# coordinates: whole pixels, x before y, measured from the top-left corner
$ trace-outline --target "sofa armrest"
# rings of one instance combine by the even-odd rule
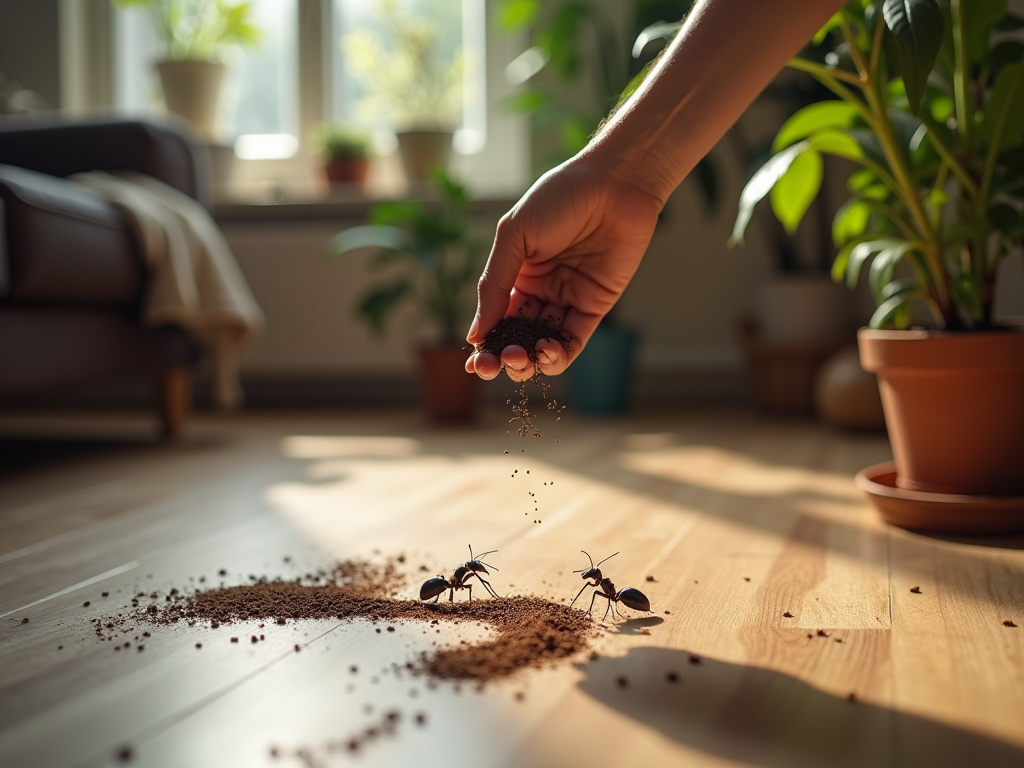
[[[209,206],[209,161],[206,149],[195,142],[186,130],[173,123],[148,120],[103,120],[70,122],[48,117],[0,120],[0,164],[13,165],[53,176],[64,177],[81,172],[98,170],[112,172],[131,170],[149,175]]]

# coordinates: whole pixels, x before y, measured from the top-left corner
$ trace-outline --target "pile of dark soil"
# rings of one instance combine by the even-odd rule
[[[511,316],[502,319],[488,334],[484,342],[477,347],[478,351],[483,351],[494,355],[500,359],[501,354],[505,347],[517,344],[525,349],[531,362],[537,363],[536,343],[542,339],[551,339],[559,342],[567,351],[572,350],[569,346],[569,337],[562,333],[558,327],[552,323],[520,316]]]

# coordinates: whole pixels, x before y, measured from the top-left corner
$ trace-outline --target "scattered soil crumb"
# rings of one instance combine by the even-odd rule
[[[675,671],[671,671],[666,674],[665,678],[668,683],[677,683],[679,679],[678,673],[674,672]]]
[[[825,638],[829,637],[829,634],[823,630],[822,629],[818,629],[816,633],[817,637],[825,637]]]
[[[648,582],[655,582],[656,580],[654,576],[649,574],[646,578],[647,583]]]
[[[787,611],[786,611],[781,615],[786,618],[793,618],[794,616],[791,612]]]
[[[911,594],[912,593],[917,594],[921,594],[921,589],[919,586],[915,586],[910,589]]]
[[[702,659],[698,655],[692,654],[689,657],[689,663],[695,665],[699,665],[702,663]]]
[[[1015,627],[1019,626],[1012,621],[1013,620],[1007,619],[1002,622],[1004,626],[1012,628],[1017,628]]]
[[[628,679],[624,676],[620,676],[616,678],[616,685],[621,688],[628,687],[629,683]]]
[[[117,752],[117,759],[121,762],[130,762],[134,757],[134,751],[132,747],[127,745],[124,745],[119,748]]]
[[[30,621],[28,617],[24,617],[23,619],[22,617],[22,624],[26,624]]]
[[[855,693],[851,692],[846,697],[849,702],[856,702],[857,698]]]

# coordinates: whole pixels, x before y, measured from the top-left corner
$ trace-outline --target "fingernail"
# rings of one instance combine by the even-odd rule
[[[480,323],[479,315],[476,315],[473,320],[471,325],[467,336],[467,340],[471,343],[475,343],[473,340],[475,339]]]

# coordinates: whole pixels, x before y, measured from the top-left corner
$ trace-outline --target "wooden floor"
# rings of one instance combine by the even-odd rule
[[[250,414],[230,419],[200,417],[182,442],[161,446],[139,418],[0,416],[0,763],[4,766],[94,766],[118,764],[118,750],[130,745],[133,766],[367,765],[459,768],[463,766],[1024,766],[1024,539],[958,540],[924,537],[884,526],[852,485],[855,470],[890,457],[884,436],[840,434],[811,423],[768,420],[738,410],[645,413],[612,423],[546,415],[543,438],[518,438],[496,411],[472,429],[430,429],[415,412]],[[638,586],[652,599],[652,616],[609,624],[597,642],[602,658],[523,675],[478,692],[372,672],[415,658],[425,645],[420,626],[380,635],[362,623],[314,622],[270,629],[263,644],[229,644],[224,630],[178,627],[155,631],[142,652],[116,652],[93,635],[89,619],[119,610],[133,593],[214,581],[245,582],[250,574],[291,576],[335,558],[408,554],[410,563],[447,571],[466,559],[466,544],[493,554],[495,589],[569,600],[581,586],[582,548],[599,557],[622,551],[604,569],[618,586]],[[393,707],[405,713],[394,736],[369,743],[354,757],[336,747]],[[450,643],[473,637],[442,626]],[[428,715],[422,728],[411,722],[416,711]]]

